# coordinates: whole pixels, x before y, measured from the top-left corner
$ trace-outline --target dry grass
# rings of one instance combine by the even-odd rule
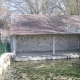
[[[39,61],[33,61],[19,62],[12,62],[12,63],[9,69],[8,68],[8,72],[4,73],[6,74],[6,80],[80,80],[80,60],[72,59],[70,60],[54,60],[56,61],[51,60]]]

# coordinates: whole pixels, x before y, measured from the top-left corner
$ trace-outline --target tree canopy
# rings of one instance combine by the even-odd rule
[[[72,15],[79,15],[80,13],[80,0],[11,0],[10,3],[10,8],[11,6],[10,10],[13,12],[25,14],[59,14],[64,15],[62,14],[66,15],[65,14],[69,15],[67,14]]]

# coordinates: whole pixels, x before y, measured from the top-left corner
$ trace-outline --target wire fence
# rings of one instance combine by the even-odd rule
[[[9,39],[11,38],[7,37],[4,37],[0,36],[0,55],[7,52],[10,52],[10,40]]]

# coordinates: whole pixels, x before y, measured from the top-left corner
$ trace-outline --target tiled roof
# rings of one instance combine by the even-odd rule
[[[13,15],[11,21],[11,27],[10,34],[13,35],[26,35],[30,34],[28,35],[33,34],[80,34],[80,16],[74,16],[76,15],[72,16],[61,16],[47,15]]]

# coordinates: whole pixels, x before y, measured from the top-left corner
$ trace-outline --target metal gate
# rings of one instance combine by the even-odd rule
[[[8,39],[8,37],[4,37],[0,36],[0,55],[7,52],[10,52],[10,43]]]

